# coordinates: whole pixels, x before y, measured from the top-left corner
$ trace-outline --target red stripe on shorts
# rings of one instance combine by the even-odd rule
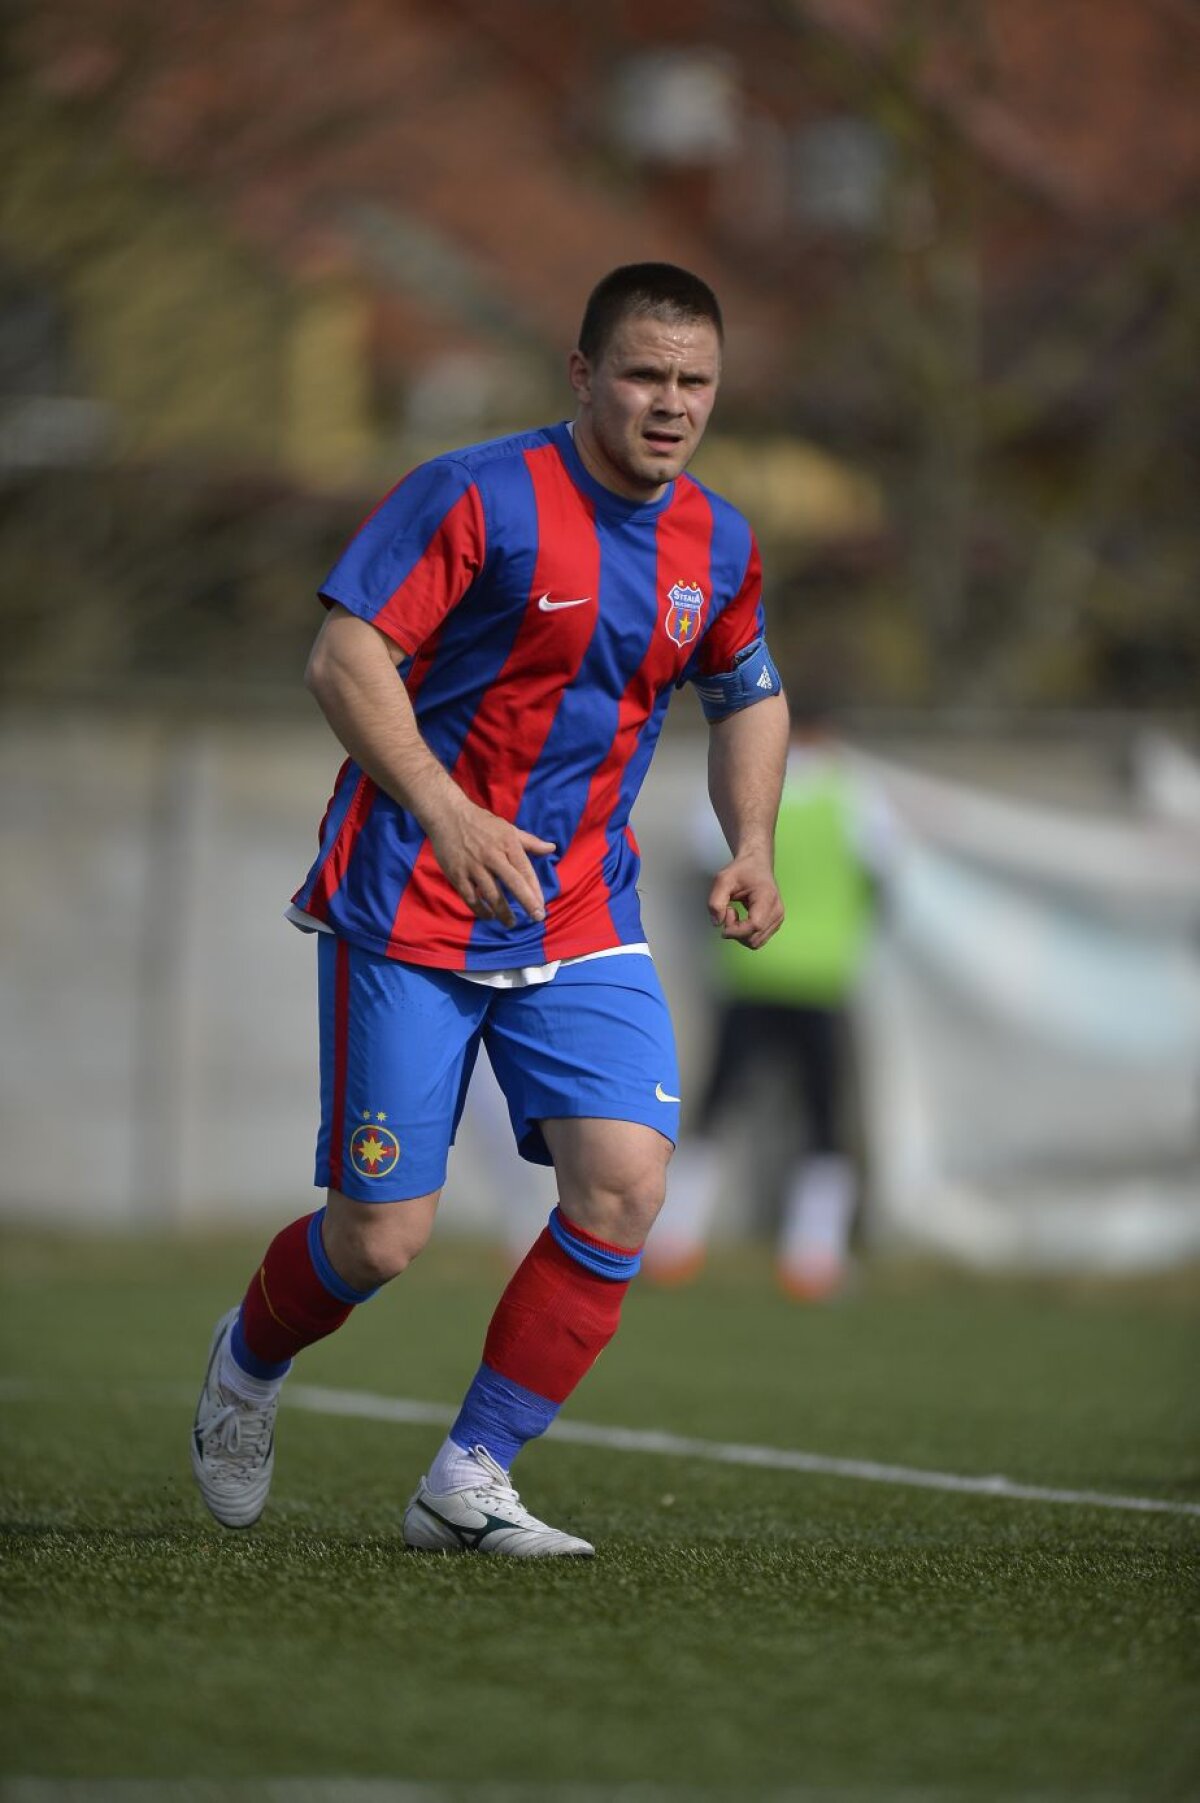
[[[329,1150],[330,1186],[340,1191],[343,1183],[349,1031],[350,946],[340,938],[336,945],[334,1011],[334,1065],[332,1111]]]

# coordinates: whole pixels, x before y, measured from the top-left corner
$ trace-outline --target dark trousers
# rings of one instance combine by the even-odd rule
[[[835,1006],[766,1003],[733,1000],[721,1007],[712,1059],[694,1123],[701,1134],[717,1131],[729,1107],[742,1103],[769,1071],[773,1084],[783,1078],[786,1094],[796,1098],[805,1149],[814,1155],[846,1152],[843,1099],[846,1025],[843,1010]]]

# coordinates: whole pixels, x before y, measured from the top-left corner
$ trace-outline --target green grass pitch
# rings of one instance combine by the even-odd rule
[[[527,1449],[516,1477],[533,1510],[596,1541],[595,1561],[530,1564],[409,1554],[399,1539],[404,1504],[441,1430],[283,1408],[274,1496],[260,1525],[239,1536],[209,1522],[190,1483],[187,1430],[213,1319],[241,1293],[259,1242],[67,1240],[9,1233],[3,1243],[0,1408],[3,1431],[3,1741],[0,1795],[87,1797],[71,1780],[141,1780],[138,1797],[224,1796],[295,1795],[387,1795],[351,1781],[396,1780],[396,1796],[613,1799],[1180,1798],[1200,1795],[1195,1609],[1199,1516],[992,1497],[547,1440]],[[765,1253],[730,1254],[690,1290],[632,1290],[622,1330],[563,1418],[1174,1503],[1198,1500],[1196,1276],[1139,1284],[1019,1284],[879,1268],[839,1305],[802,1309],[774,1295]],[[302,1382],[453,1406],[472,1372],[504,1269],[489,1250],[443,1238],[414,1271],[303,1360]],[[298,1781],[341,1780],[325,1793]]]

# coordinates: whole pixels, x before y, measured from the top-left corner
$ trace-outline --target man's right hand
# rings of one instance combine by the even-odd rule
[[[545,919],[545,903],[528,855],[553,853],[556,845],[527,832],[472,802],[428,749],[419,731],[409,698],[395,671],[404,650],[371,625],[335,604],[326,619],[309,660],[307,680],[333,730],[350,755],[383,790],[418,819],[451,886],[479,919],[495,918],[508,928],[517,924],[509,900],[511,895],[535,921]]]
[[[557,846],[504,820],[461,796],[461,800],[439,814],[438,820],[425,822],[428,837],[439,865],[456,892],[479,919],[496,919],[505,927],[517,924],[509,899],[510,894],[536,922],[545,918],[545,902],[528,854],[547,855]]]

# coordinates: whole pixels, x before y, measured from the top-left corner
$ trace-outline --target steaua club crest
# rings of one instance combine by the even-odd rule
[[[668,636],[678,645],[685,647],[694,642],[698,635],[701,616],[704,604],[704,596],[698,586],[681,583],[676,583],[669,592],[665,626]]]
[[[381,1114],[373,1118],[368,1114],[350,1136],[349,1155],[354,1169],[362,1178],[375,1179],[387,1176],[392,1172],[400,1156],[400,1145],[396,1135],[383,1124],[387,1117]]]

